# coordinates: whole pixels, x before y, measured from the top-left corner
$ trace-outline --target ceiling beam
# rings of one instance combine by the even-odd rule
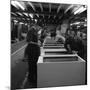
[[[49,4],[49,11],[51,14],[51,4]]]
[[[23,10],[25,10],[26,6],[25,6],[24,2],[15,1],[11,1],[11,4],[17,8],[19,9],[20,8]]]
[[[30,2],[27,3],[32,7],[32,8],[35,12],[36,11],[35,6]]]
[[[41,12],[43,12],[43,7],[41,3],[39,3],[40,9],[41,7]]]
[[[75,7],[72,12],[73,14],[75,12],[82,7],[82,5],[78,5],[80,6]]]
[[[65,11],[64,13],[65,13],[70,10],[70,9],[74,7],[74,5],[70,5]]]
[[[60,10],[62,6],[61,3],[58,7],[57,12],[57,14]]]
[[[41,12],[43,12],[43,7],[41,3],[39,3],[40,9],[41,7]],[[44,15],[42,13],[42,15],[44,19]]]

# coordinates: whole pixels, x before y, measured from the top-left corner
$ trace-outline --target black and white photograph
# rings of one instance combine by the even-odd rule
[[[39,2],[31,0],[11,0],[10,3],[10,31],[11,41],[10,39],[11,49],[11,58],[10,63],[11,61],[11,68],[10,66],[11,72],[11,90],[24,89],[28,89],[54,87],[76,86],[81,85],[87,85],[87,34],[87,12],[88,6],[85,4],[58,3],[48,2]]]

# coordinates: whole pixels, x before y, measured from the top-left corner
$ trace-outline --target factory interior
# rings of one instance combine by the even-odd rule
[[[11,0],[11,13],[10,11],[11,17],[11,32],[10,30],[11,36],[11,86],[12,90],[15,89],[38,88],[49,87],[67,86],[80,85],[86,85],[87,83],[87,5],[77,4],[56,3],[39,2],[25,1]],[[37,86],[28,81],[28,77],[29,73],[31,75],[28,71],[28,62],[23,60],[24,56],[25,48],[26,48],[28,44],[26,38],[27,40],[27,34],[31,28],[35,29],[37,33],[38,41],[37,43],[40,48],[40,55],[37,62]],[[68,47],[68,43],[74,47],[76,47],[74,51],[70,52],[69,53]],[[75,41],[77,37],[77,44],[75,43],[74,45],[73,41],[68,40],[69,37],[74,35]]]

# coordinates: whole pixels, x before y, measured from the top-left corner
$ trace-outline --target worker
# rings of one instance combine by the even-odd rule
[[[56,30],[56,36],[55,41],[58,43],[63,44],[65,42],[65,38],[61,33],[61,28],[59,27],[60,30]]]
[[[66,40],[65,43],[65,47],[69,53],[72,53],[77,54],[81,57],[83,58],[84,54],[84,48],[80,35],[80,33],[78,32],[75,33],[75,31],[71,31],[69,36]]]
[[[76,50],[78,55],[83,58],[84,58],[84,46],[83,42],[81,38],[81,32],[79,31],[77,31],[75,37],[75,50]]]
[[[28,79],[32,84],[34,84],[35,87],[37,87],[37,62],[40,55],[40,48],[38,44],[38,38],[37,33],[35,29],[36,28],[31,28],[28,33],[27,36],[27,40],[26,40],[28,44],[26,48],[25,49],[24,56],[27,60],[28,64],[29,69],[28,67],[29,72]]]
[[[72,52],[75,48],[75,39],[74,41],[75,32],[74,31],[70,31],[70,33],[68,37],[66,38],[65,43],[64,45],[67,50],[68,53],[72,53]]]
[[[54,39],[55,40],[56,35],[56,31],[52,30],[51,33],[51,39]]]

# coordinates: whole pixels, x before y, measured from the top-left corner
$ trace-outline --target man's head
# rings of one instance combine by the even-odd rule
[[[75,31],[73,30],[70,31],[70,36],[73,37],[75,36]]]
[[[87,39],[87,34],[86,33],[82,33],[82,39],[85,40]]]
[[[36,42],[38,41],[38,34],[36,29],[32,27],[32,29],[31,27],[27,34],[26,41],[29,42],[31,41]]]
[[[79,31],[78,30],[76,34],[78,38],[81,38],[81,32]]]

